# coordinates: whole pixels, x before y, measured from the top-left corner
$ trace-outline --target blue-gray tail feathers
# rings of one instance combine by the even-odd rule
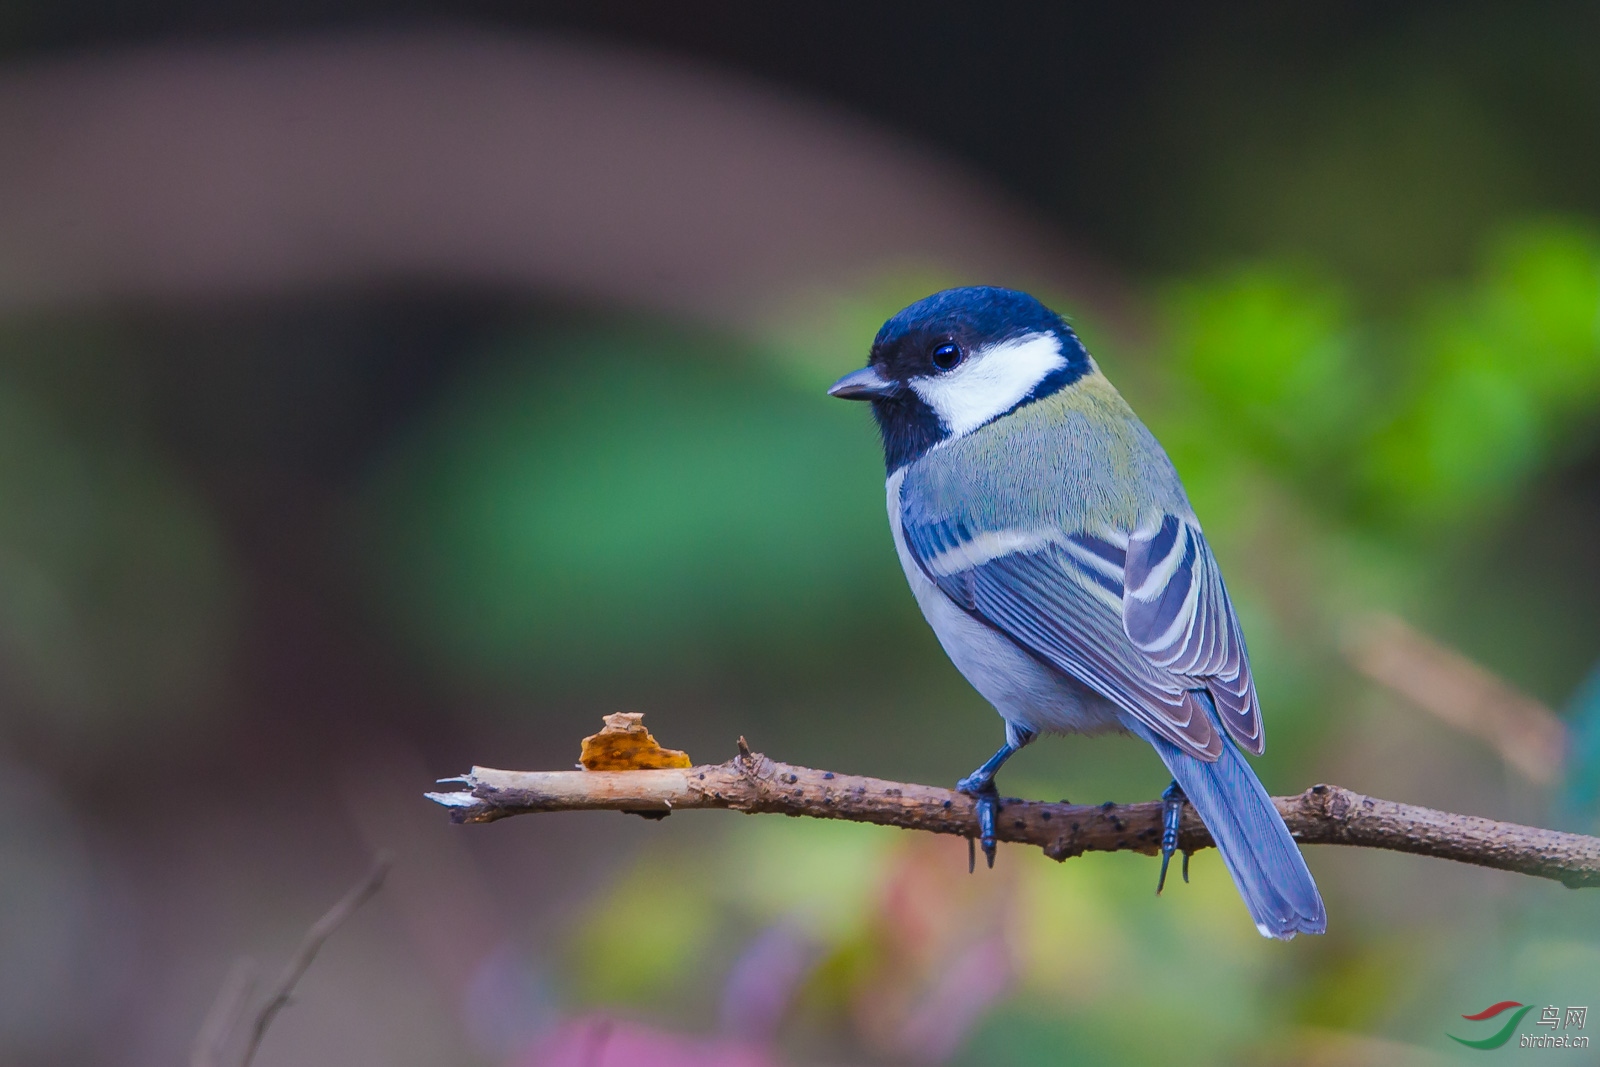
[[[1298,933],[1324,933],[1326,926],[1326,911],[1313,879],[1298,848],[1267,793],[1240,752],[1224,733],[1223,752],[1217,761],[1209,763],[1186,754],[1170,743],[1140,728],[1139,733],[1151,742],[1210,832],[1257,928],[1265,936],[1286,940]]]

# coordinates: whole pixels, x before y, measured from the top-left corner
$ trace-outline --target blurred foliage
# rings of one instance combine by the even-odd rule
[[[1170,301],[1172,370],[1195,390],[1188,398],[1193,417],[1204,419],[1209,449],[1254,456],[1281,474],[1313,479],[1335,469],[1360,429],[1366,401],[1372,392],[1367,369],[1355,357],[1348,298],[1336,286],[1286,270],[1254,266],[1214,280],[1177,287]]]
[[[874,477],[874,433],[849,411],[835,410],[719,341],[662,327],[541,334],[511,341],[484,376],[466,386],[393,459],[376,492],[373,544],[386,588],[398,590],[400,609],[425,646],[465,669],[554,685],[600,684],[709,671],[749,672],[868,629],[893,591],[892,554],[880,544],[882,502],[840,488]]]
[[[1475,279],[1439,289],[1416,308],[1397,318],[1362,322],[1352,309],[1352,295],[1336,284],[1288,267],[1259,265],[1175,288],[1170,299],[1172,369],[1193,385],[1167,415],[1175,421],[1196,420],[1197,428],[1174,427],[1189,445],[1263,464],[1334,517],[1384,535],[1436,536],[1446,525],[1470,535],[1475,521],[1516,494],[1551,461],[1592,442],[1582,426],[1600,391],[1600,243],[1583,227],[1551,223],[1517,229],[1496,241]]]
[[[1152,218],[1179,228],[1162,235],[1151,227],[1145,238],[1191,271],[1228,254],[1259,259],[1312,259],[1358,288],[1363,298],[1386,311],[1398,309],[1431,280],[1467,270],[1484,231],[1559,197],[1549,186],[1550,174],[1532,171],[1522,137],[1484,97],[1501,89],[1484,66],[1469,71],[1438,60],[1438,41],[1418,46],[1405,62],[1359,48],[1327,64],[1322,78],[1307,79],[1283,92],[1247,99],[1251,86],[1273,76],[1259,69],[1241,77],[1212,74],[1227,87],[1218,94],[1184,98],[1177,106],[1190,127],[1167,135],[1195,151],[1197,174]],[[1218,148],[1200,152],[1196,138],[1219,138]]]
[[[1511,233],[1494,246],[1478,279],[1469,288],[1438,294],[1409,328],[1416,356],[1407,361],[1412,373],[1385,432],[1374,442],[1363,470],[1380,507],[1401,517],[1436,524],[1479,515],[1491,506],[1508,502],[1550,459],[1570,457],[1574,444],[1592,443],[1579,418],[1591,412],[1600,389],[1600,246],[1587,231],[1551,225]]]
[[[578,998],[598,1003],[649,1004],[670,993],[678,977],[698,960],[717,932],[718,918],[716,900],[707,894],[695,869],[689,863],[645,859],[613,883],[575,929],[570,951]]]
[[[1275,1006],[1250,994],[1285,962],[1275,949],[1302,958],[1317,951],[1312,942],[1269,946],[1237,913],[1237,900],[1214,852],[1193,860],[1193,882],[1157,899],[1151,891],[1151,865],[1137,856],[1107,856],[1061,866],[1025,849],[1005,849],[997,872],[980,879],[966,874],[963,841],[888,834],[874,827],[805,820],[740,820],[718,847],[696,851],[693,861],[653,848],[585,907],[567,946],[570,971],[580,980],[567,991],[573,1009],[620,1003],[692,1017],[708,1017],[719,987],[709,977],[751,932],[781,920],[807,932],[818,958],[792,1021],[801,1040],[849,1019],[881,1055],[903,1057],[926,1008],[947,984],[984,998],[971,948],[997,936],[1012,962],[1007,994],[1081,1037],[1080,1047],[1122,1050],[1087,1062],[1228,1062]],[[957,1034],[968,1050],[960,1062],[1026,1062],[1009,1050],[1032,1039],[1005,1026]],[[1207,960],[1205,983],[1174,960]],[[1162,1026],[1146,1026],[1153,1005],[1161,1005]]]
[[[54,331],[14,326],[0,336],[0,355],[13,373],[0,379],[0,691],[14,730],[52,745],[102,751],[145,734],[153,723],[185,722],[190,726],[219,681],[229,649],[232,577],[226,553],[206,507],[126,417],[131,398],[121,397],[122,419],[104,411],[91,430],[82,425],[82,397],[61,397],[14,372],[23,365],[52,364],[69,379],[73,368],[118,351],[118,340],[91,330]]]

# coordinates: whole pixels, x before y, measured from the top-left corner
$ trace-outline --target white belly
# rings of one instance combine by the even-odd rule
[[[1113,705],[1078,682],[1045,666],[997,631],[970,616],[947,597],[923,572],[905,545],[900,518],[899,491],[904,470],[891,474],[886,486],[889,521],[899,559],[919,606],[953,664],[1007,722],[1037,732],[1095,733],[1124,729]]]

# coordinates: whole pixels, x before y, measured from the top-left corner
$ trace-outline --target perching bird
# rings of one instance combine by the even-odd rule
[[[1264,733],[1243,636],[1214,558],[1168,456],[1097,367],[1066,321],[1026,293],[975,286],[936,293],[891,317],[874,340],[868,366],[835,382],[830,396],[871,402],[886,453],[888,519],[902,566],[921,609],[953,663],[1005,720],[1005,744],[956,788],[977,797],[982,848],[993,865],[998,798],[994,775],[1010,756],[1041,733],[1131,732],[1152,744],[1175,780],[1165,794],[1162,883],[1186,799],[1206,823],[1260,933],[1277,938],[1325,931],[1325,907],[1297,846],[1241,752],[1262,753]]]

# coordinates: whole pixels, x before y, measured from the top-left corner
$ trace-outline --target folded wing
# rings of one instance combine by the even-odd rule
[[[961,608],[1001,632],[1037,658],[1095,690],[1161,736],[1198,758],[1216,760],[1223,746],[1196,691],[1209,690],[1227,731],[1249,752],[1260,753],[1264,738],[1242,637],[1215,562],[1197,526],[1173,515],[1129,535],[1048,530],[976,531],[962,520],[928,519],[906,512],[900,517],[907,547],[929,578]]]
[[[1239,624],[1222,580],[1219,567],[1200,530],[1193,523],[1170,514],[1129,536],[1124,569],[1123,622],[1128,638],[1154,665],[1203,685],[1213,694],[1224,727],[1246,751],[1259,755],[1264,745],[1259,707],[1249,669],[1248,656]]]

